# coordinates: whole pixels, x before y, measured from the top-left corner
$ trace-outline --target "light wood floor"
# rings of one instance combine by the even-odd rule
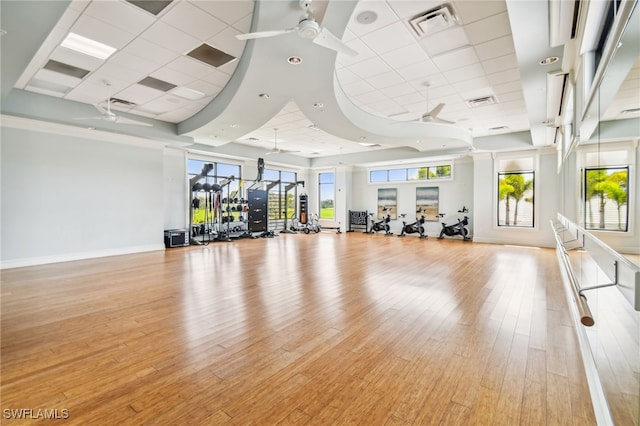
[[[8,409],[55,409],[68,416],[64,424],[350,424],[424,424],[585,425],[596,424],[554,250],[508,247],[470,242],[348,233],[323,232],[319,234],[281,235],[272,239],[243,240],[155,252],[2,271],[2,424],[18,424],[5,418]]]

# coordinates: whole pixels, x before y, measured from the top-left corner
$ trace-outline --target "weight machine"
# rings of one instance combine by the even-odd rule
[[[199,200],[195,194],[199,190],[203,189],[202,184],[197,182],[204,177],[205,179],[208,174],[214,167],[212,163],[208,163],[203,165],[203,167],[200,173],[189,180],[189,188],[192,193],[192,198],[189,204],[190,217],[189,220],[189,226],[190,244],[201,245],[202,243],[194,238],[193,237],[193,209],[199,207]],[[205,198],[205,202],[208,200]]]
[[[298,232],[293,229],[289,229],[288,224],[288,198],[287,196],[289,191],[301,184],[304,188],[304,181],[296,181],[298,182],[286,184],[284,193],[285,195],[285,210],[284,229],[280,232],[285,233],[290,233],[294,234]]]

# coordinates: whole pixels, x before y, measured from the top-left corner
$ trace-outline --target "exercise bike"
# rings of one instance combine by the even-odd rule
[[[402,231],[399,237],[403,237],[406,234],[418,233],[420,238],[428,238],[425,234],[424,226],[425,218],[424,214],[413,223],[407,224],[405,220],[402,221],[403,225],[402,226]],[[401,216],[404,220],[406,214],[401,214]]]
[[[454,236],[458,235],[462,236],[464,241],[468,241],[472,239],[468,236],[469,232],[466,227],[468,224],[468,216],[464,215],[463,219],[458,218],[458,223],[451,225],[446,225],[446,223],[442,222],[442,229],[438,238],[439,239],[443,239],[445,235],[448,236]],[[468,208],[464,207],[457,212],[464,213],[468,212]]]
[[[372,218],[371,233],[376,233],[380,231],[384,231],[386,236],[392,235],[394,233],[390,232],[390,227],[389,223],[391,219],[389,214],[387,214],[382,220],[375,222]]]

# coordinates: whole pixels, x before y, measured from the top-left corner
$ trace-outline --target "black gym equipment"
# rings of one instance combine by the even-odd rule
[[[284,223],[284,228],[280,233],[297,233],[297,231],[292,224],[291,228],[288,225],[288,199],[287,195],[290,190],[301,184],[304,189],[304,181],[299,181],[287,184],[284,189],[285,206]]]
[[[468,216],[465,215],[462,219],[458,218],[456,223],[452,225],[446,225],[446,223],[442,222],[442,229],[438,238],[439,239],[443,239],[445,235],[448,236],[461,236],[463,239],[463,241],[470,241],[469,232],[466,227],[469,223]],[[458,213],[468,213],[469,210],[463,205],[463,209],[458,210]]]
[[[384,218],[376,222],[375,223],[372,219],[371,233],[376,233],[380,231],[384,231],[385,232],[385,236],[389,236],[393,234],[394,233],[390,232],[390,227],[389,223],[391,219],[390,214],[387,214]]]
[[[405,220],[402,221],[403,225],[402,226],[402,231],[399,237],[403,237],[407,234],[418,233],[420,239],[427,238],[424,228],[425,216],[421,214],[421,217],[414,222],[409,224],[407,224]],[[404,219],[406,214],[399,215]]]
[[[196,192],[203,190],[203,185],[197,181],[205,177],[205,180],[207,176],[213,169],[214,165],[211,163],[205,163],[200,173],[189,179],[189,186],[192,192],[192,200],[189,207],[190,213],[189,228],[191,237],[190,238],[190,244],[200,245],[202,243],[194,238],[194,231],[199,228],[194,228],[193,219],[193,209],[197,209],[200,208],[200,201],[197,197]],[[205,202],[207,199],[205,197]]]

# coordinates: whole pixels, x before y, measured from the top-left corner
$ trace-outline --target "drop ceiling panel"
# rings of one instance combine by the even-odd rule
[[[229,25],[233,25],[244,18],[248,15],[251,16],[253,9],[253,2],[249,0],[219,0],[215,1],[207,0],[196,0],[191,2],[192,4]],[[242,30],[244,28],[238,28]]]
[[[72,88],[77,86],[82,80],[81,79],[63,74],[45,69],[40,69],[34,76],[36,79],[53,83],[63,86]]]
[[[507,55],[483,61],[482,64],[487,74],[491,74],[500,72],[506,70],[518,70],[518,66],[517,59],[514,53]]]
[[[419,45],[414,43],[386,53],[381,56],[385,62],[394,68],[400,68],[424,61],[430,61],[429,57],[423,49]]]
[[[100,67],[104,62],[103,60],[87,55],[75,51],[61,46],[58,46],[53,52],[50,58],[57,61],[90,71],[93,71]]]
[[[391,71],[384,73],[371,77],[366,81],[370,84],[377,89],[381,89],[400,84],[404,82],[404,78],[394,71]]]
[[[454,4],[457,15],[462,21],[466,25],[507,11],[505,2],[492,0],[468,1],[462,1],[456,1]]]
[[[461,67],[447,71],[446,78],[450,83],[454,83],[470,79],[481,77],[485,75],[485,71],[481,64],[475,62],[474,64],[466,66]]]
[[[141,73],[144,74],[150,74],[159,68],[158,64],[156,63],[121,50],[113,55],[109,62],[113,66],[118,66],[125,70],[129,70],[137,75]]]
[[[139,81],[148,76],[148,72],[135,70],[136,69],[126,68],[122,67],[118,62],[108,62],[100,68],[98,72],[93,75],[96,76],[101,80],[105,80],[112,82],[115,80],[128,81],[132,83]]]
[[[347,68],[341,68],[336,70],[336,74],[341,86],[343,87],[350,84],[360,80],[360,77]]]
[[[437,56],[433,58],[433,61],[440,71],[444,72],[450,70],[463,66],[473,64],[479,62],[477,55],[472,47],[464,47]]]
[[[404,19],[409,18],[429,10],[444,3],[442,0],[429,0],[423,1],[403,0],[401,1],[395,1],[389,4],[391,8],[397,16],[404,20]]]
[[[465,31],[462,27],[451,27],[453,28],[438,32],[430,36],[420,39],[419,43],[426,52],[432,57],[439,54],[469,45],[469,41]]]
[[[380,89],[381,93],[382,93],[389,97],[395,97],[404,95],[415,92],[415,88],[411,84],[407,83],[403,83],[385,88]]]
[[[71,28],[71,32],[75,33],[82,36],[102,43],[117,49],[121,49],[133,40],[135,36],[135,34],[128,32],[106,23],[100,20],[87,15],[82,15]]]
[[[137,7],[127,2],[115,1],[93,1],[88,6],[85,13],[90,16],[129,33],[135,34],[139,34],[155,22],[154,17]]]
[[[354,64],[348,67],[350,70],[362,78],[365,78],[392,71],[392,69],[383,61],[379,57],[375,57],[365,61]]]
[[[473,45],[475,45],[499,38],[511,34],[510,26],[507,13],[504,12],[470,24],[465,27],[469,39]]]
[[[202,78],[211,73],[212,67],[199,61],[186,56],[180,56],[165,67],[174,71],[179,72],[185,75],[198,79]],[[187,84],[188,82],[182,83]]]
[[[123,49],[123,51],[135,56],[142,58],[159,65],[165,65],[180,56],[179,54],[174,51],[169,50],[157,44],[142,38],[137,38]]]
[[[146,103],[158,98],[164,94],[164,92],[144,86],[137,84],[135,84],[119,92],[117,92],[116,97],[130,101],[142,106]]]
[[[515,52],[513,41],[511,36],[504,36],[489,41],[474,45],[478,56],[482,61],[510,54]]]
[[[378,54],[381,54],[413,44],[415,44],[415,39],[409,32],[407,28],[403,23],[398,21],[375,31],[368,33],[360,38],[362,41],[369,46],[369,48]]]
[[[490,85],[486,77],[481,77],[472,79],[451,84],[458,93],[462,94],[473,90],[477,90],[481,88],[488,88]]]
[[[173,9],[169,11],[162,17],[162,21],[175,27],[202,41],[212,37],[224,29],[228,25],[188,2],[184,1],[178,3]]]
[[[161,21],[157,21],[147,30],[141,34],[142,38],[152,42],[181,55],[190,51],[201,44],[200,40]]]
[[[404,67],[398,68],[397,72],[408,81],[419,79],[426,80],[426,77],[438,72],[438,69],[431,60],[426,60]]]
[[[243,51],[247,42],[236,39],[236,35],[242,34],[240,31],[232,27],[227,27],[213,37],[206,40],[206,43],[220,50],[237,58],[241,57]]]
[[[184,86],[190,89],[192,89],[205,94],[205,95],[210,97],[215,96],[222,90],[222,87],[215,85],[203,80],[197,80],[192,82],[185,85]]]
[[[487,78],[492,85],[495,85],[513,81],[520,81],[520,76],[519,69],[509,69],[504,71],[491,74],[487,74]]]

